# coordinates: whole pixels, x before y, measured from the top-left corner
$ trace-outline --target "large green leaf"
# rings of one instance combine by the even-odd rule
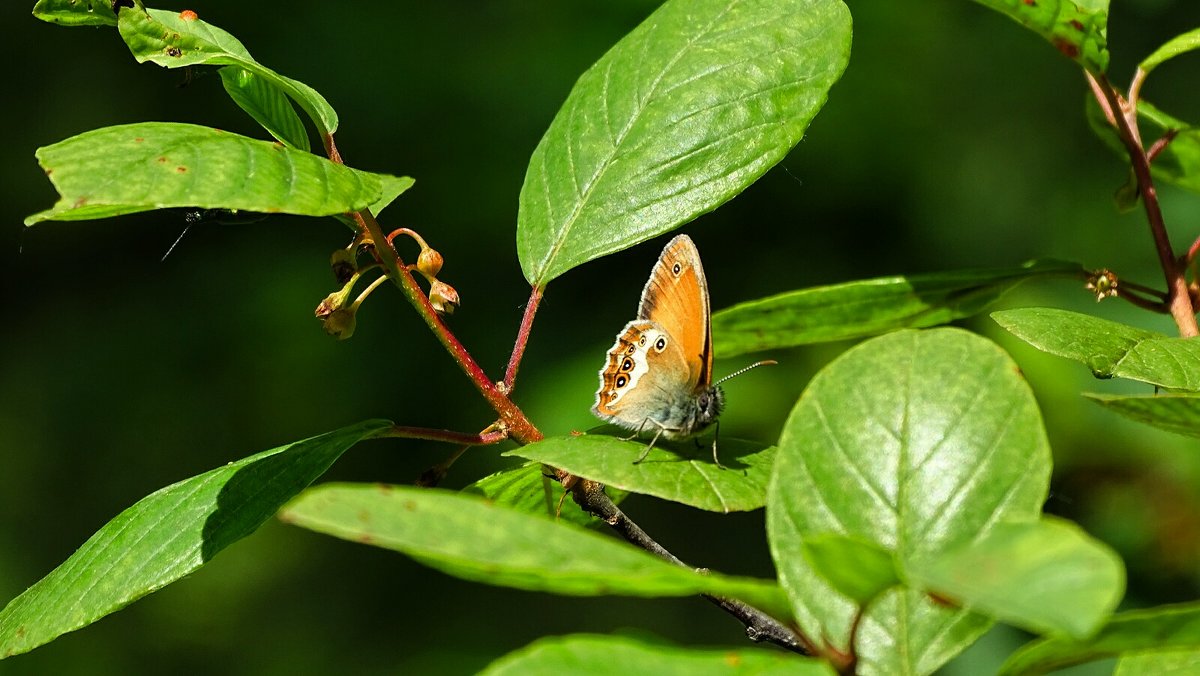
[[[630,674],[652,674],[656,676],[735,676],[743,674],[758,676],[834,676],[834,671],[827,663],[781,652],[756,649],[706,649],[684,648],[662,643],[652,643],[632,637],[578,634],[568,636],[544,638],[492,662],[480,676],[561,676],[565,674],[576,676]]]
[[[118,15],[118,29],[138,63],[149,61],[167,68],[176,68],[200,65],[238,66],[262,78],[266,83],[277,88],[297,103],[313,121],[322,136],[336,132],[339,116],[320,93],[306,84],[281,75],[255,61],[239,40],[228,32],[197,18],[187,18],[179,13],[154,9],[124,8]]]
[[[1182,650],[1200,651],[1200,604],[1192,603],[1119,613],[1093,637],[1083,642],[1065,637],[1046,638],[1032,642],[1011,656],[1000,669],[1000,674],[1041,674],[1073,665],[1091,661],[1151,651]]]
[[[33,10],[33,15],[40,20],[65,26],[116,26],[117,20],[113,13],[111,0],[38,0]]]
[[[517,237],[518,253],[526,280],[539,287],[579,264],[629,247],[670,230],[725,203],[777,163],[798,142],[845,67],[849,54],[851,27],[849,12],[840,0],[669,0],[608,52],[580,78],[532,155],[520,197]]]
[[[1131,419],[1180,434],[1200,437],[1200,394],[1168,394],[1137,396],[1124,396],[1084,393],[1086,397],[1105,407]]]
[[[714,347],[718,355],[726,357],[757,351],[875,335],[901,328],[919,328],[942,324],[980,312],[1017,284],[1032,277],[1083,274],[1083,268],[1077,264],[1057,261],[1033,261],[1016,268],[971,270],[921,275],[885,277],[798,290],[737,305],[715,313],[712,319]]]
[[[719,439],[719,454],[725,469],[718,468],[712,461],[710,443],[699,446],[692,441],[668,442],[660,439],[642,462],[634,464],[646,449],[647,440],[629,441],[598,434],[549,438],[504,453],[544,463],[610,486],[636,493],[650,495],[711,511],[723,512],[746,511],[761,508],[765,503],[766,491],[776,447],[738,439]]]
[[[980,3],[1006,15],[1043,37],[1064,55],[1096,74],[1101,74],[1106,71],[1109,59],[1106,38],[1109,0],[975,0]]]
[[[814,538],[837,533],[893,551],[901,569],[935,559],[949,549],[987,535],[998,521],[1035,520],[1046,497],[1051,463],[1049,448],[1035,399],[1013,361],[993,343],[961,330],[900,331],[867,341],[827,365],[810,383],[785,424],[768,493],[767,522],[772,554],[799,621],[808,636],[824,637],[844,651],[856,605],[821,579],[803,556],[804,545]],[[978,637],[990,625],[986,618],[935,604],[920,590],[903,587],[884,592],[869,608],[860,629],[857,647],[862,673],[906,674],[931,672]]]
[[[1084,314],[1051,308],[1022,308],[995,312],[991,316],[1005,329],[1042,351],[1081,362],[1088,367],[1097,378],[1122,377],[1173,389],[1200,390],[1200,340],[1173,338],[1134,327]]]
[[[96,129],[37,150],[37,158],[61,196],[53,208],[26,218],[27,226],[44,220],[83,220],[169,207],[223,208],[260,212],[318,216],[357,211],[380,199],[384,181],[411,181],[352,169],[311,154],[203,126],[175,123],[149,122]]]
[[[1125,581],[1123,564],[1117,554],[1104,544],[1090,537],[1077,526],[1062,520],[1044,518],[1040,521],[998,524],[980,538],[932,559],[915,564],[907,569],[907,578],[965,607],[1037,633],[1064,634],[1080,639],[1089,637],[1107,620],[1122,597]]]
[[[1156,157],[1151,167],[1153,176],[1156,180],[1170,183],[1194,192],[1200,192],[1200,129],[1174,117],[1159,109],[1144,99],[1140,99],[1137,110],[1140,131],[1147,146],[1169,130],[1175,132],[1174,138]],[[1094,96],[1088,93],[1085,105],[1086,116],[1091,129],[1122,161],[1127,162],[1128,154],[1115,129],[1108,122]]]
[[[371,420],[251,456],[180,482],[149,495],[111,520],[62,564],[0,610],[0,658],[27,652],[64,634],[87,625],[196,570],[224,548],[252,533],[281,506],[318,477],[349,447],[391,427],[390,421]]]
[[[738,598],[777,616],[786,617],[788,603],[775,582],[700,572],[671,563],[605,535],[519,511],[469,495],[437,489],[358,484],[328,484],[305,491],[280,512],[285,521],[341,538],[403,552],[427,565],[462,578],[490,584],[569,595],[683,596],[703,593]]]
[[[303,123],[289,100],[282,91],[257,74],[238,66],[226,66],[218,69],[225,90],[233,101],[278,140],[295,149],[308,152],[312,149]]]

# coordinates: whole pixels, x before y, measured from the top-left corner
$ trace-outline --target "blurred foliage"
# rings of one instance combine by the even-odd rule
[[[276,216],[253,224],[199,224],[162,260],[186,226],[182,212],[165,211],[94,222],[20,225],[56,198],[33,158],[33,149],[99,126],[153,120],[191,122],[264,137],[224,95],[216,71],[174,72],[135,63],[110,29],[64,29],[31,19],[29,3],[0,6],[10,81],[0,179],[5,197],[0,242],[6,304],[0,403],[0,598],[7,600],[52,569],[110,517],[160,486],[264,449],[378,415],[408,424],[477,431],[490,421],[489,411],[397,292],[380,290],[363,309],[352,341],[332,341],[312,317],[313,307],[334,288],[327,256],[349,239],[335,220]],[[1037,37],[974,2],[942,0],[930,3],[849,2],[856,29],[849,68],[796,151],[745,193],[686,228],[703,254],[715,309],[791,289],[894,274],[1013,265],[1037,256],[1076,260],[1149,285],[1161,279],[1142,214],[1116,214],[1111,196],[1128,174],[1086,127],[1079,70]],[[652,9],[654,2],[322,3],[304,1],[245,5],[226,1],[191,8],[237,35],[262,62],[321,90],[342,116],[338,146],[354,167],[415,177],[418,183],[384,214],[385,225],[414,227],[446,257],[441,277],[458,288],[464,302],[450,323],[481,363],[498,374],[506,360],[528,291],[514,253],[517,197],[529,155],[577,76]],[[461,583],[389,552],[343,543],[271,522],[196,574],[87,629],[3,664],[3,674],[183,672],[233,674],[468,672],[542,635],[637,627],[685,644],[740,644],[740,628],[700,600],[568,599]],[[1128,608],[1200,597],[1200,463],[1196,442],[1120,418],[1079,396],[1081,390],[1122,395],[1145,391],[1134,384],[1095,380],[1078,364],[1035,352],[981,317],[965,324],[1000,342],[1022,366],[1042,405],[1056,462],[1049,511],[1072,518],[1120,551],[1129,569]],[[644,278],[660,247],[658,241],[587,264],[551,284],[538,316],[515,398],[548,434],[586,428],[605,348],[634,310]],[[632,496],[625,507],[682,559],[735,574],[772,575],[760,512],[722,516]],[[772,440],[811,374],[849,342],[771,353],[782,364],[730,382],[722,435]],[[1121,83],[1160,42],[1200,23],[1200,6],[1190,0],[1116,0],[1109,28],[1113,80]],[[394,440],[363,444],[334,465],[329,479],[410,482],[451,449]],[[1004,304],[1065,307],[1171,334],[1171,322],[1110,301],[1099,305],[1074,281],[1028,283],[1004,298]],[[1162,108],[1183,119],[1200,119],[1198,58],[1185,56],[1158,67],[1143,91]],[[1187,246],[1200,231],[1200,201],[1166,186],[1160,192],[1177,247]],[[944,671],[965,674],[993,667],[1020,637],[1000,628]],[[466,454],[447,479],[455,487],[518,461],[485,447]],[[746,363],[735,359],[717,363],[718,377]]]

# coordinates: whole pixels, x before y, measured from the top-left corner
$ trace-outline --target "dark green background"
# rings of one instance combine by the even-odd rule
[[[28,4],[10,0],[0,10],[6,76],[0,229],[4,325],[0,337],[0,604],[46,573],[113,515],[155,489],[242,456],[370,417],[474,432],[492,420],[487,409],[394,288],[382,287],[362,311],[354,339],[338,343],[323,334],[311,311],[334,288],[326,258],[350,236],[335,220],[273,217],[256,224],[194,226],[165,261],[160,259],[185,226],[178,211],[24,229],[20,220],[56,199],[32,156],[35,148],[96,127],[147,120],[189,121],[264,137],[226,97],[214,72],[202,70],[184,87],[182,73],[134,63],[113,29],[63,29],[31,19]],[[797,149],[742,196],[685,228],[703,254],[715,308],[793,288],[898,273],[1014,264],[1035,256],[1074,259],[1149,284],[1162,284],[1143,217],[1114,213],[1111,196],[1127,171],[1091,136],[1082,118],[1084,83],[1078,69],[1037,37],[999,15],[966,0],[849,3],[857,24],[849,69]],[[416,177],[417,186],[384,213],[384,226],[417,228],[446,258],[443,279],[458,288],[464,305],[449,323],[484,366],[500,377],[528,291],[514,255],[517,197],[529,155],[577,76],[653,8],[654,2],[365,3],[283,2],[180,4],[240,37],[260,62],[320,89],[342,116],[338,145],[352,166]],[[334,540],[272,522],[197,573],[107,619],[24,656],[0,662],[0,674],[210,673],[214,674],[465,673],[544,634],[630,629],[688,644],[742,645],[740,625],[701,600],[562,599],[459,582],[393,553]],[[1042,401],[1057,464],[1049,510],[1075,518],[1121,551],[1131,572],[1129,607],[1200,597],[1200,465],[1197,442],[1118,420],[1076,393],[1140,391],[1127,384],[1093,381],[1082,367],[1033,353],[980,317],[967,325],[997,339],[1015,355]],[[615,332],[629,319],[662,239],[581,267],[551,284],[536,324],[515,398],[549,435],[588,427],[597,371]],[[772,575],[761,512],[721,517],[635,497],[626,503],[630,514],[684,560],[729,572]],[[772,439],[811,374],[846,344],[772,353],[782,364],[731,381],[723,434]],[[1200,25],[1200,6],[1191,0],[1117,0],[1110,26],[1115,81],[1126,81],[1134,63],[1171,35]],[[382,441],[355,447],[327,478],[408,483],[448,450],[426,442]],[[1045,282],[1020,288],[1005,303],[1065,306],[1171,333],[1171,323],[1110,301],[1099,306],[1072,282]],[[1191,55],[1156,70],[1143,93],[1176,116],[1200,121],[1200,58]],[[1164,188],[1165,213],[1179,249],[1200,233],[1200,205],[1195,196]],[[985,668],[1024,639],[999,629],[958,663],[956,674]],[[497,448],[479,448],[458,464],[446,483],[457,487],[508,463]],[[749,357],[717,363],[718,376],[748,363]]]

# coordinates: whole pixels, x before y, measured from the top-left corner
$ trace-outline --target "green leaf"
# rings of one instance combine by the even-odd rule
[[[682,596],[705,593],[741,599],[767,612],[786,618],[787,606],[783,593],[773,581],[701,573],[669,562],[607,536],[460,493],[436,489],[360,484],[327,484],[304,492],[283,509],[279,518],[315,531],[402,552],[425,564],[461,578],[489,584],[568,595],[589,596],[610,594],[649,597]]]
[[[1184,435],[1200,437],[1200,395],[1192,394],[1168,394],[1137,396],[1123,396],[1086,393],[1084,395],[1098,404],[1131,419],[1169,431]]]
[[[1148,73],[1165,61],[1190,51],[1200,49],[1200,27],[1175,37],[1161,46],[1139,64],[1140,69]]]
[[[808,540],[833,532],[892,551],[901,569],[940,556],[942,552],[987,534],[999,520],[1035,520],[1047,495],[1051,458],[1036,400],[1012,360],[996,344],[962,330],[943,328],[926,331],[904,330],[866,341],[833,361],[813,378],[786,422],[768,492],[767,523],[772,554],[799,623],[808,636],[822,636],[845,650],[856,605],[820,578],[802,555]],[[860,628],[857,648],[862,671],[881,673],[930,673],[973,641],[991,624],[985,617],[935,604],[920,590],[903,587],[887,591],[870,605]]]
[[[996,312],[991,315],[1002,327],[1041,351],[1081,362],[1098,378],[1122,377],[1172,389],[1200,390],[1200,341],[1172,337],[1084,314],[1051,308],[1021,308]]]
[[[1076,525],[1062,520],[1043,517],[1040,521],[996,524],[980,538],[934,558],[906,568],[906,577],[943,598],[948,598],[965,607],[1037,633],[1063,634],[1082,639],[1094,634],[1109,617],[1123,595],[1125,583],[1124,566],[1118,555],[1107,546],[1091,537]]]
[[[258,75],[238,66],[226,66],[219,69],[224,88],[234,102],[260,124],[275,138],[291,147],[308,153],[311,147],[302,121],[283,92]]]
[[[580,78],[532,155],[519,200],[517,248],[525,278],[538,288],[579,264],[626,248],[673,229],[725,203],[777,163],[799,141],[848,61],[851,32],[850,15],[841,0],[669,0],[609,51]]]
[[[767,485],[776,447],[738,439],[719,439],[719,456],[726,469],[718,468],[712,461],[710,443],[699,446],[693,441],[670,442],[660,439],[641,463],[633,464],[644,452],[648,442],[644,440],[628,441],[600,434],[548,438],[504,453],[548,464],[579,476],[630,492],[649,495],[716,512],[748,511],[762,507],[765,503]]]
[[[1161,651],[1175,649],[1200,650],[1200,604],[1192,603],[1119,613],[1090,640],[1080,641],[1065,637],[1046,638],[1031,642],[1012,655],[1001,668],[999,674],[1041,674],[1073,665],[1091,661],[1134,654],[1147,651]]]
[[[1101,74],[1106,71],[1109,60],[1106,38],[1109,0],[975,0],[981,4],[1008,16],[1044,38],[1063,54],[1094,74]]]
[[[398,177],[385,174],[378,174],[382,182],[381,186],[381,197],[368,207],[371,214],[376,217],[398,197],[414,185],[414,179],[407,177]],[[334,214],[335,218],[343,223],[353,231],[357,233],[359,227],[353,218],[345,214]]]
[[[893,553],[872,543],[842,535],[830,534],[823,536],[819,535],[805,540],[802,545],[802,554],[808,566],[839,592],[852,600],[860,607],[865,607],[878,596],[888,589],[900,583]]]
[[[609,674],[653,674],[657,676],[732,676],[743,674],[758,676],[834,676],[835,672],[826,662],[779,652],[756,649],[706,649],[684,648],[662,643],[651,643],[631,637],[578,634],[568,636],[544,638],[492,662],[480,676],[560,676],[567,674],[578,676]]]
[[[483,478],[464,488],[463,492],[476,495],[524,513],[541,515],[587,526],[595,524],[598,520],[580,509],[576,503],[569,499],[563,500],[564,490],[559,482],[545,475],[541,463],[529,462],[517,467],[503,470]]]
[[[262,78],[265,83],[277,88],[297,103],[313,121],[322,137],[337,131],[338,115],[321,94],[306,84],[281,75],[255,61],[239,40],[226,31],[199,19],[186,20],[177,13],[161,10],[150,9],[143,12],[136,8],[126,8],[118,14],[118,29],[138,63],[149,61],[166,68],[176,68],[200,65],[238,66]]]
[[[202,126],[174,123],[149,122],[97,129],[39,149],[35,155],[61,196],[53,208],[26,218],[26,226],[45,220],[83,220],[169,207],[223,208],[250,211],[318,216],[357,211],[380,199],[384,176],[356,170],[307,153]]]
[[[318,477],[351,446],[392,426],[389,421],[371,420],[242,459],[162,489],[146,497],[111,520],[58,567],[0,610],[0,658],[27,652],[62,635],[85,626],[198,569],[224,548],[251,534],[283,504]]]
[[[1185,650],[1183,651],[1156,651],[1138,654],[1125,657],[1120,660],[1113,676],[1193,676],[1200,672],[1200,650]]]
[[[875,335],[901,328],[917,328],[933,326],[978,313],[1022,281],[1035,277],[1080,275],[1084,272],[1079,264],[1057,261],[1033,261],[1014,268],[972,270],[922,275],[885,277],[798,290],[737,305],[715,313],[712,318],[714,349],[722,358],[751,352]]]
[[[1139,128],[1147,146],[1170,130],[1176,133],[1175,137],[1155,158],[1151,168],[1153,177],[1157,180],[1173,184],[1193,192],[1200,192],[1200,130],[1191,125],[1160,110],[1142,98],[1138,105]],[[1085,111],[1090,128],[1122,162],[1128,162],[1128,154],[1115,129],[1110,125],[1095,98],[1089,93],[1086,100]]]
[[[47,22],[69,27],[78,26],[117,26],[117,19],[113,13],[110,0],[38,0],[33,10],[34,17]]]

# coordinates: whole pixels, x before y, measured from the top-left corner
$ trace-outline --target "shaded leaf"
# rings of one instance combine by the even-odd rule
[[[35,155],[61,196],[53,208],[25,218],[26,226],[45,220],[84,220],[170,207],[195,207],[320,216],[359,210],[380,199],[383,175],[356,170],[304,152],[210,128],[188,124],[148,122],[97,129],[39,149]]]
[[[802,545],[802,555],[809,566],[835,589],[852,600],[860,607],[864,607],[887,589],[901,583],[892,553],[874,544],[851,537],[830,534],[806,539]]]
[[[1084,395],[1102,406],[1131,419],[1148,424],[1168,431],[1190,436],[1200,436],[1200,395],[1190,394],[1168,394],[1137,396],[1123,396],[1086,393]]]
[[[653,674],[657,676],[719,676],[744,674],[758,676],[835,676],[832,668],[825,662],[784,653],[758,649],[706,649],[684,648],[662,643],[651,643],[631,637],[578,634],[568,636],[544,638],[498,659],[481,672],[481,676],[560,676],[567,674],[578,676],[609,674]]]
[[[371,420],[261,453],[171,485],[146,497],[111,520],[58,567],[0,610],[0,658],[27,652],[63,634],[81,628],[198,569],[224,548],[251,534],[282,505],[318,477],[351,446],[392,426],[389,421]]]
[[[1064,55],[1078,63],[1092,73],[1101,74],[1106,71],[1109,59],[1106,38],[1109,0],[975,0],[979,3],[1008,16],[1044,38]]]
[[[1175,37],[1162,45],[1140,63],[1139,68],[1148,73],[1165,61],[1190,51],[1200,49],[1200,27]]]
[[[34,7],[33,12],[34,17],[47,22],[65,26],[114,26],[118,23],[116,17],[113,13],[110,0],[38,0]]]
[[[287,97],[276,87],[258,75],[238,66],[226,66],[219,69],[223,86],[233,101],[278,140],[298,150],[309,152],[311,148],[303,123]]]
[[[814,377],[790,415],[783,432],[768,493],[767,524],[773,558],[802,629],[809,636],[822,636],[844,650],[856,605],[821,579],[803,557],[803,547],[810,539],[839,533],[893,552],[901,569],[941,556],[942,552],[987,534],[998,520],[1035,520],[1047,495],[1051,460],[1037,403],[1013,361],[996,344],[964,331],[944,328],[920,332],[905,330],[869,340],[839,356]],[[884,593],[870,605],[862,623],[857,647],[862,671],[874,673],[929,673],[971,643],[989,627],[989,620],[964,610],[938,606],[919,590],[901,586]]]
[[[1039,350],[1084,363],[1097,378],[1122,377],[1173,389],[1200,390],[1200,341],[1168,337],[1157,333],[1079,313],[1051,308],[1022,308],[992,313],[991,317],[1007,330]]]
[[[714,349],[719,356],[726,357],[757,351],[875,335],[901,328],[918,328],[942,324],[978,313],[1019,283],[1032,277],[1081,275],[1084,271],[1079,264],[1049,260],[1031,262],[1016,268],[971,270],[921,275],[885,277],[798,290],[733,306],[715,313],[712,318]]]
[[[1158,651],[1176,649],[1200,650],[1200,604],[1192,603],[1119,613],[1090,640],[1080,641],[1065,637],[1047,638],[1033,641],[1012,655],[1001,668],[999,674],[1041,674],[1077,664],[1153,650]]]
[[[611,594],[648,597],[681,596],[705,593],[737,598],[777,616],[786,616],[787,605],[781,589],[772,581],[698,572],[669,562],[607,536],[566,523],[557,522],[464,494],[437,489],[361,484],[328,484],[305,491],[281,511],[281,520],[340,538],[402,552],[425,564],[464,579],[495,585],[568,595],[587,596]]]
[[[766,489],[776,448],[749,441],[723,438],[719,440],[719,456],[726,469],[719,468],[712,462],[711,443],[706,442],[699,446],[692,440],[671,442],[660,439],[641,463],[633,464],[645,451],[648,440],[627,440],[599,434],[550,438],[509,451],[504,454],[535,460],[603,484],[636,493],[650,495],[711,511],[723,512],[746,511],[760,508],[765,504]]]
[[[1155,157],[1151,167],[1154,180],[1167,182],[1194,192],[1200,192],[1200,130],[1191,125],[1160,110],[1142,98],[1138,105],[1139,127],[1147,148],[1169,130],[1176,132],[1175,138]],[[1090,128],[1123,162],[1128,162],[1128,154],[1116,131],[1107,121],[1094,96],[1089,93],[1085,104],[1086,115]]]
[[[139,64],[148,61],[167,68],[176,68],[201,65],[238,66],[260,77],[295,101],[313,121],[322,137],[335,132],[338,125],[338,115],[321,94],[306,84],[281,75],[255,61],[239,40],[227,31],[199,19],[184,20],[179,13],[152,9],[141,11],[136,8],[126,8],[118,14],[118,29]]]
[[[951,599],[963,606],[1036,633],[1069,635],[1081,639],[1090,636],[1108,619],[1123,595],[1125,583],[1124,566],[1119,556],[1106,545],[1088,535],[1076,525],[1063,520],[1044,518],[1039,521],[997,524],[982,537],[934,558],[909,566],[906,570],[907,578],[942,597]]]
[[[575,266],[631,246],[672,229],[725,203],[782,159],[800,139],[847,63],[850,45],[850,15],[841,0],[668,0],[582,75],[532,155],[520,197],[516,244],[523,272],[530,284],[540,287]]]

